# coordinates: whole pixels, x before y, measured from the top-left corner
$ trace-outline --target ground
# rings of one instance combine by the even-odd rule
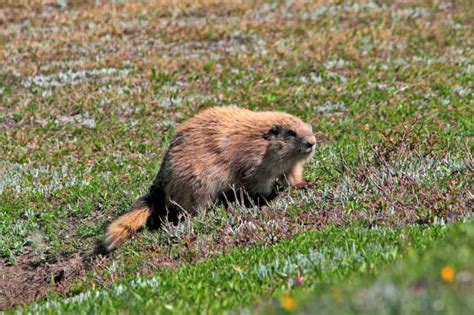
[[[365,313],[395,310],[400,313],[473,311],[472,247],[473,171],[474,10],[468,1],[390,1],[386,2],[270,1],[157,0],[153,1],[34,1],[0,4],[0,309],[47,313],[106,312],[157,310],[180,313],[191,308],[197,311],[273,312],[277,310],[309,312],[337,301],[342,313]],[[147,190],[159,168],[161,159],[178,124],[206,107],[235,105],[256,110],[281,110],[295,115],[312,124],[318,139],[316,153],[305,169],[305,178],[315,184],[306,190],[287,190],[267,207],[214,208],[175,226],[168,224],[159,232],[141,231],[129,242],[109,256],[93,255],[92,250],[101,239],[106,226]],[[401,294],[413,290],[420,299]],[[456,244],[460,251],[453,251],[448,244]]]

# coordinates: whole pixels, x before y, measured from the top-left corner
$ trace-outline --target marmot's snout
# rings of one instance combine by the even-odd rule
[[[316,143],[316,140],[314,136],[306,136],[305,138],[304,136],[302,143],[301,152],[305,154],[308,154],[312,152]]]

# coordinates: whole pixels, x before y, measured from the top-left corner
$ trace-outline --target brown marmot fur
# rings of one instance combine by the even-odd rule
[[[297,187],[304,186],[303,175],[303,164],[312,155],[316,141],[311,126],[295,116],[281,112],[256,112],[236,107],[215,107],[203,111],[178,127],[175,135],[164,157],[159,171],[148,193],[137,201],[128,213],[120,217],[108,226],[104,243],[107,250],[112,250],[129,238],[134,231],[146,224],[153,228],[158,227],[166,216],[176,222],[178,212],[184,210],[193,214],[199,209],[204,210],[220,198],[235,195],[235,191],[244,191],[249,198],[266,200],[274,196],[274,184],[277,179],[285,179],[291,185]]]

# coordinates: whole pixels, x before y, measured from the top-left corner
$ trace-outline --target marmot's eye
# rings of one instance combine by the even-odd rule
[[[278,135],[280,132],[281,127],[277,125],[276,125],[272,126],[272,127],[270,131],[273,135]]]
[[[288,133],[288,135],[292,137],[296,137],[296,133],[292,130],[289,130]]]

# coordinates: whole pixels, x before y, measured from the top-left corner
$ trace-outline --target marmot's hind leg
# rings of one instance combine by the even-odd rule
[[[150,215],[146,223],[147,228],[150,230],[155,230],[161,228],[165,220],[176,224],[179,220],[179,216],[180,210],[179,208],[171,205],[167,205],[164,191],[158,186],[152,186],[149,193],[144,197],[147,201],[150,206]]]

